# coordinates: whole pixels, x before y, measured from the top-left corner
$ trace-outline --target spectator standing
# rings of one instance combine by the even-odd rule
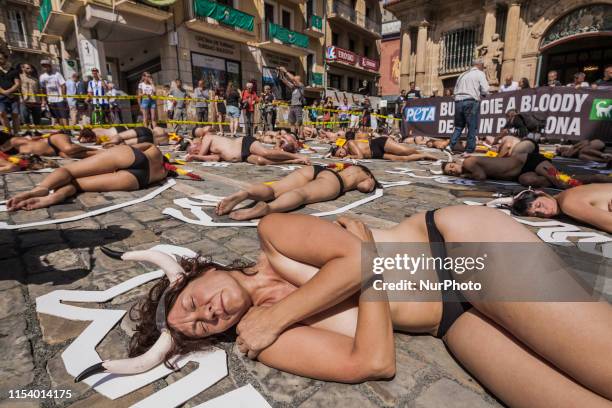
[[[302,138],[303,112],[303,108],[305,104],[304,89],[304,85],[301,81],[301,77],[297,75],[293,75],[288,72],[285,67],[278,67],[279,78],[286,86],[292,90],[288,118],[289,123],[291,127],[291,130],[298,138]]]
[[[319,124],[320,114],[320,105],[319,100],[314,100],[312,105],[309,110],[308,108],[310,123],[311,121],[313,125],[318,128]]]
[[[254,130],[254,124],[255,104],[259,102],[259,98],[253,86],[253,82],[247,82],[246,87],[242,92],[241,97],[241,107],[244,115],[245,121],[245,126],[246,136],[253,136]]]
[[[597,89],[612,90],[612,65],[607,65],[604,70],[604,74],[603,78],[599,79],[598,80],[594,82],[594,87]]]
[[[92,124],[108,123],[110,120],[110,112],[108,99],[103,97],[107,94],[107,83],[100,77],[98,68],[91,68],[92,78],[88,81],[87,92],[89,96],[88,100],[90,103],[90,112]]]
[[[116,97],[118,96],[118,90],[114,87],[114,83],[108,81],[107,88],[108,86],[109,103],[111,122],[113,124],[118,124],[123,123],[121,110],[120,106],[119,101]]]
[[[77,107],[77,98],[71,97],[66,97],[69,110],[69,125],[77,125],[79,122],[79,113]],[[78,83],[78,74],[76,73],[72,73],[70,78],[66,80],[66,95],[77,95],[78,93],[77,87]]]
[[[463,129],[467,126],[468,130],[467,137],[467,145],[465,151],[468,154],[474,152],[476,147],[476,141],[479,123],[480,105],[481,97],[487,95],[489,90],[489,85],[484,71],[484,62],[480,59],[475,59],[470,70],[463,73],[457,80],[454,90],[455,105],[454,128],[449,147],[452,150],[457,143],[462,133]]]
[[[196,121],[201,122],[208,122],[209,113],[208,102],[209,96],[209,92],[206,88],[204,79],[200,79],[194,91],[195,105],[196,117]],[[201,124],[197,126],[202,126]]]
[[[172,98],[170,94],[171,89],[170,85],[164,85],[163,88],[164,96],[165,104],[164,102],[164,107],[166,114],[166,120],[172,120],[173,114],[173,110],[174,106]]]
[[[261,97],[262,101],[262,113],[265,131],[275,129],[276,109],[274,104],[275,100],[275,96],[272,91],[270,85],[265,85],[263,89],[263,93]]]
[[[344,129],[348,127],[350,121],[350,117],[349,113],[350,109],[350,106],[346,97],[344,97],[342,103],[338,108],[340,112],[339,114],[340,128]]]
[[[89,107],[88,109],[87,98],[88,93],[87,90],[87,84],[91,77],[88,77],[86,81],[79,79],[78,75],[76,75],[77,80],[76,83],[76,94],[83,96],[79,98],[76,98],[77,116],[77,125],[79,121],[85,124],[90,124],[90,119],[88,116]]]
[[[558,86],[562,86],[561,82],[558,79],[558,74],[556,70],[552,70],[548,72],[547,77],[547,82],[546,86],[553,87]]]
[[[12,67],[9,60],[9,56],[7,51],[2,50],[0,53],[0,119],[2,126],[10,131],[14,134],[18,133],[20,129],[19,112],[19,99],[16,94],[19,90],[21,85],[19,67]]]
[[[520,89],[519,86],[518,82],[514,81],[513,80],[513,76],[511,75],[507,75],[504,82],[500,87],[499,91],[502,92],[510,92],[515,91]]]
[[[66,93],[66,82],[62,75],[53,69],[50,60],[41,60],[41,66],[43,72],[40,77],[40,83],[42,90],[46,97],[43,97],[42,106],[47,106],[56,123],[62,126],[67,126],[69,117],[69,108],[64,96]]]
[[[225,98],[227,111],[227,116],[229,120],[230,124],[230,134],[233,138],[236,136],[239,123],[240,115],[240,103],[241,97],[240,90],[236,89],[232,81],[231,80],[228,84],[225,94]]]
[[[323,105],[324,110],[323,121],[326,122],[331,122],[332,118],[332,110],[334,109],[334,105],[331,97],[327,96]],[[325,127],[329,129],[333,128],[333,124],[329,123],[324,126]]]
[[[361,112],[362,110],[361,106],[354,102],[351,106],[350,124],[349,126],[352,130],[356,130],[359,126],[361,116]]]
[[[143,123],[145,127],[157,127],[157,101],[155,97],[156,90],[152,75],[148,72],[144,72],[138,85],[138,96],[139,104],[143,119]],[[170,119],[173,116],[169,116]]]
[[[220,86],[215,90],[215,95],[212,99],[217,99],[216,106],[216,114],[215,119],[219,124],[219,130],[222,135],[224,134],[223,123],[225,122],[227,115],[227,108],[225,100],[225,90]]]
[[[371,127],[371,120],[372,106],[368,96],[366,96],[362,102],[361,105],[363,113],[362,114],[361,123],[361,127],[365,130],[366,130]]]
[[[451,88],[445,88],[444,91],[444,96],[447,97],[452,97],[453,95],[453,89]]]
[[[400,94],[396,100],[395,103],[395,117],[397,118],[401,118],[406,98],[406,92],[405,90],[401,90]]]
[[[573,82],[568,84],[567,87],[572,87],[576,89],[589,88],[589,83],[585,81],[586,75],[584,72],[576,72],[573,77]]]
[[[435,98],[439,96],[439,92],[438,88],[434,88],[436,87],[432,88],[432,91],[431,98]]]
[[[172,100],[173,104],[173,114],[172,119],[175,121],[186,121],[187,117],[186,113],[187,101],[184,99],[188,97],[188,92],[184,89],[183,84],[181,79],[177,78],[175,81],[175,86],[170,90],[170,94],[174,99]],[[174,128],[176,132],[180,129],[184,129],[186,125],[176,124],[176,122]]]
[[[39,82],[37,73],[30,64],[22,64],[20,78],[21,85],[20,89],[21,95],[21,118],[24,123],[29,124],[40,125],[41,121],[41,103]]]
[[[421,98],[422,96],[420,90],[415,87],[415,82],[410,82],[409,84],[410,88],[407,92],[406,95],[406,99],[410,99]]]
[[[529,81],[526,77],[523,77],[518,81],[519,89],[524,90],[522,89],[527,89],[531,88]]]

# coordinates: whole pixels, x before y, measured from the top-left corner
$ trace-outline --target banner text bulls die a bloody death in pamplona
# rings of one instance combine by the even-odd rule
[[[599,138],[606,141],[612,141],[612,92],[604,90],[579,90],[561,87],[543,87],[505,93],[496,93],[483,98],[480,104],[479,136],[498,135],[506,122],[505,113],[510,109],[515,109],[521,113],[530,113],[544,120],[546,124],[543,133],[553,139],[579,140],[593,138]],[[439,137],[449,137],[453,133],[454,101],[452,97],[409,99],[403,112],[404,126],[404,134],[412,131],[412,135],[421,135]]]

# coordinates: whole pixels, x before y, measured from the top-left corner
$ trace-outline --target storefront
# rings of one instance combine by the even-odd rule
[[[240,59],[240,44],[225,40],[200,34],[196,34],[192,36],[191,47],[191,65],[193,85],[194,87],[201,78],[205,81],[206,87],[210,89],[219,87],[224,88],[231,81],[242,87],[242,69]]]

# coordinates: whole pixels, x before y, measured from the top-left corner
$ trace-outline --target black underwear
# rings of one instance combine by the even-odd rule
[[[196,137],[196,131],[198,127],[194,127],[191,132],[191,135],[194,140]]]
[[[539,153],[540,149],[539,143],[536,141],[534,139],[525,137],[520,141],[528,141],[534,144],[534,148],[535,147],[533,152],[535,153]]]
[[[535,172],[535,171],[539,164],[546,161],[550,162],[550,160],[543,156],[537,151],[528,154],[525,162],[522,168],[519,175],[531,172]]]
[[[115,129],[117,133],[119,133],[123,132],[127,130],[127,127],[123,126],[114,126],[114,130]]]
[[[141,151],[132,147],[133,152],[135,157],[134,162],[125,170],[133,175],[137,179],[139,190],[147,187],[149,183],[149,178],[150,174],[149,163],[148,159],[145,154]]]
[[[251,145],[257,141],[253,136],[246,136],[242,138],[241,153],[241,160],[242,162],[246,162],[249,156],[251,155],[250,150]]]
[[[52,148],[55,153],[56,156],[60,156],[60,153],[61,151],[51,140],[54,135],[50,135],[47,139],[48,145]]]
[[[442,316],[436,337],[442,338],[453,324],[461,315],[472,307],[471,305],[459,291],[451,290],[442,290],[443,305]],[[435,258],[443,259],[447,257],[447,252],[444,243],[445,241],[435,223],[435,210],[430,210],[425,215],[428,234],[432,256]],[[436,270],[439,282],[442,283],[446,280],[452,280],[451,271],[444,268],[444,261],[441,269],[436,268]],[[440,262],[436,262],[437,267]]]
[[[388,137],[379,137],[370,141],[370,145],[371,155],[372,159],[383,159],[384,154],[385,152],[384,148],[387,141]]]
[[[149,143],[154,144],[154,141],[153,134],[152,130],[146,127],[137,127],[133,129],[136,133],[137,137],[137,142],[140,143]]]
[[[340,187],[339,191],[335,198],[333,199],[337,198],[343,194],[344,194],[345,190],[345,186],[343,181],[339,173],[333,170],[321,165],[313,165],[314,172],[313,179],[311,180],[315,180],[321,172],[327,171],[331,172],[337,179],[339,183]]]

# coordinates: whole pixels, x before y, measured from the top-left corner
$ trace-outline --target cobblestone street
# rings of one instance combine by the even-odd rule
[[[274,181],[287,174],[287,170],[277,166],[258,167],[241,163],[222,167],[205,167],[195,163],[187,166],[205,178],[203,182],[179,179],[176,185],[150,200],[79,221],[15,230],[0,230],[0,377],[0,408],[59,407],[128,407],[184,376],[196,367],[190,365],[178,372],[112,402],[83,383],[75,383],[64,367],[61,354],[89,324],[36,313],[36,298],[58,289],[103,291],[153,268],[148,265],[115,261],[103,255],[99,246],[106,245],[120,250],[149,248],[160,243],[182,246],[212,257],[223,264],[238,259],[256,260],[259,248],[255,227],[202,227],[185,223],[162,213],[165,208],[175,207],[174,199],[205,193],[220,196],[227,195],[246,183]],[[284,373],[247,359],[238,351],[230,337],[218,345],[227,352],[229,375],[187,402],[184,407],[192,407],[249,383],[274,407],[462,407],[495,407],[501,405],[451,357],[441,341],[433,337],[396,334],[397,374],[392,381],[371,381],[356,386],[312,380]],[[460,197],[465,190],[518,191],[520,187],[486,183],[476,186],[442,184],[431,179],[421,179],[384,172],[399,167],[423,170],[430,166],[414,163],[407,164],[373,161],[367,164],[380,181],[412,181],[411,185],[387,188],[383,197],[351,210],[347,214],[359,217],[372,227],[390,226],[417,212],[461,203],[465,200],[485,201],[481,198]],[[0,212],[0,221],[12,224],[67,217],[141,197],[159,186],[154,186],[147,191],[82,194],[72,201],[46,209],[14,213]],[[134,327],[125,316],[96,349],[102,359],[127,355],[127,345]],[[0,199],[6,199],[15,193],[29,189],[41,180],[45,174],[4,174],[0,179]],[[71,389],[71,399],[22,400],[8,399],[9,391],[22,389]],[[104,303],[86,306],[128,310],[155,282],[150,282]],[[309,206],[301,212],[325,211],[339,207],[364,197],[359,192],[351,192],[334,201]],[[612,291],[610,281],[601,283],[608,296]],[[560,247],[558,251],[569,251],[568,247]],[[312,161],[330,163],[329,159]]]

